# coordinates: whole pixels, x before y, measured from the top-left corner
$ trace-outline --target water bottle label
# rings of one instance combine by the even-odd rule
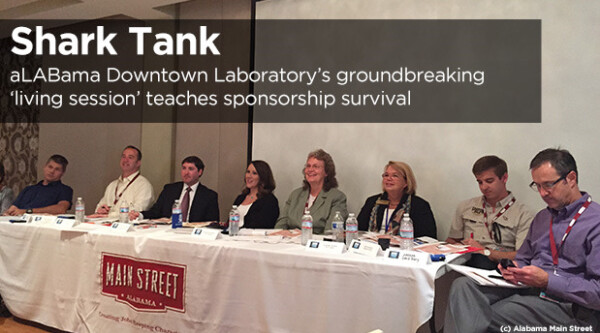
[[[356,225],[350,225],[348,226],[347,227],[346,233],[347,232],[354,233],[358,232],[358,226]]]
[[[302,221],[302,228],[305,229],[312,229],[313,225],[314,224],[310,221]]]
[[[79,210],[84,210],[84,205],[76,205],[75,209],[76,211]]]
[[[182,213],[181,209],[173,209],[172,212],[172,214],[180,214]]]
[[[332,224],[332,228],[335,229],[339,229],[337,228],[341,229],[343,225],[343,223],[338,221],[334,221]]]
[[[400,230],[400,234],[399,232],[400,238],[405,239],[410,239],[412,240],[414,238],[414,234],[412,230]]]
[[[172,217],[172,228],[178,228],[182,227],[182,214],[180,213],[173,213],[171,219]]]
[[[127,207],[121,207],[120,209],[120,213],[129,213],[129,208]]]
[[[233,222],[239,222],[240,218],[240,216],[234,215],[235,216],[230,216],[230,221]]]

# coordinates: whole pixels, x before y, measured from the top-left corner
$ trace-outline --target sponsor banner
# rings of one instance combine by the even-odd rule
[[[102,295],[114,297],[117,301],[126,303],[137,311],[164,312],[168,309],[180,312],[185,312],[185,288],[186,266],[165,262],[141,259],[113,254],[102,253],[101,273],[102,277]]]

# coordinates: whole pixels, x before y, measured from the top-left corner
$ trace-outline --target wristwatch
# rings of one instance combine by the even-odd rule
[[[491,254],[491,251],[487,248],[484,248],[483,255],[488,256],[492,255]]]
[[[33,210],[31,209],[27,209],[26,212],[28,214],[32,214],[33,212]]]

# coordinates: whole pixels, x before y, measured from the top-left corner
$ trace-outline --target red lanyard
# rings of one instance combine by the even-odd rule
[[[139,172],[126,186],[121,193],[117,195],[117,193],[118,183],[115,187],[115,198],[113,204],[114,205],[116,205],[118,201],[122,196],[123,194],[131,184],[132,183],[137,179],[140,174]]]
[[[498,213],[492,220],[493,222],[497,219],[502,215],[515,203],[516,199],[514,196]],[[483,205],[484,222],[487,230],[491,239],[493,240],[492,233],[489,228],[487,216],[487,211],[485,205],[485,198],[483,201],[482,207]]]
[[[590,204],[592,200],[591,196],[588,196],[586,202],[582,205],[569,224],[562,238],[561,243],[559,248],[557,249],[552,229],[553,219],[551,216],[550,223],[550,229],[549,234],[550,242],[550,246],[552,254],[554,269],[556,274],[556,269],[558,265],[558,253],[562,247],[565,241],[573,226],[581,215],[587,208]]]

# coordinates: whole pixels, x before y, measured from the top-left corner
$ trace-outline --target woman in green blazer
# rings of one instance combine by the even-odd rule
[[[323,234],[325,230],[331,229],[331,223],[336,211],[340,212],[345,220],[347,216],[346,197],[344,193],[337,189],[338,185],[336,177],[335,166],[332,158],[328,153],[321,149],[309,153],[306,164],[303,171],[304,175],[303,187],[296,189],[291,193],[282,210],[275,226],[276,229],[288,229],[301,228],[301,218],[305,210],[308,210],[313,219],[313,232],[316,234]]]

